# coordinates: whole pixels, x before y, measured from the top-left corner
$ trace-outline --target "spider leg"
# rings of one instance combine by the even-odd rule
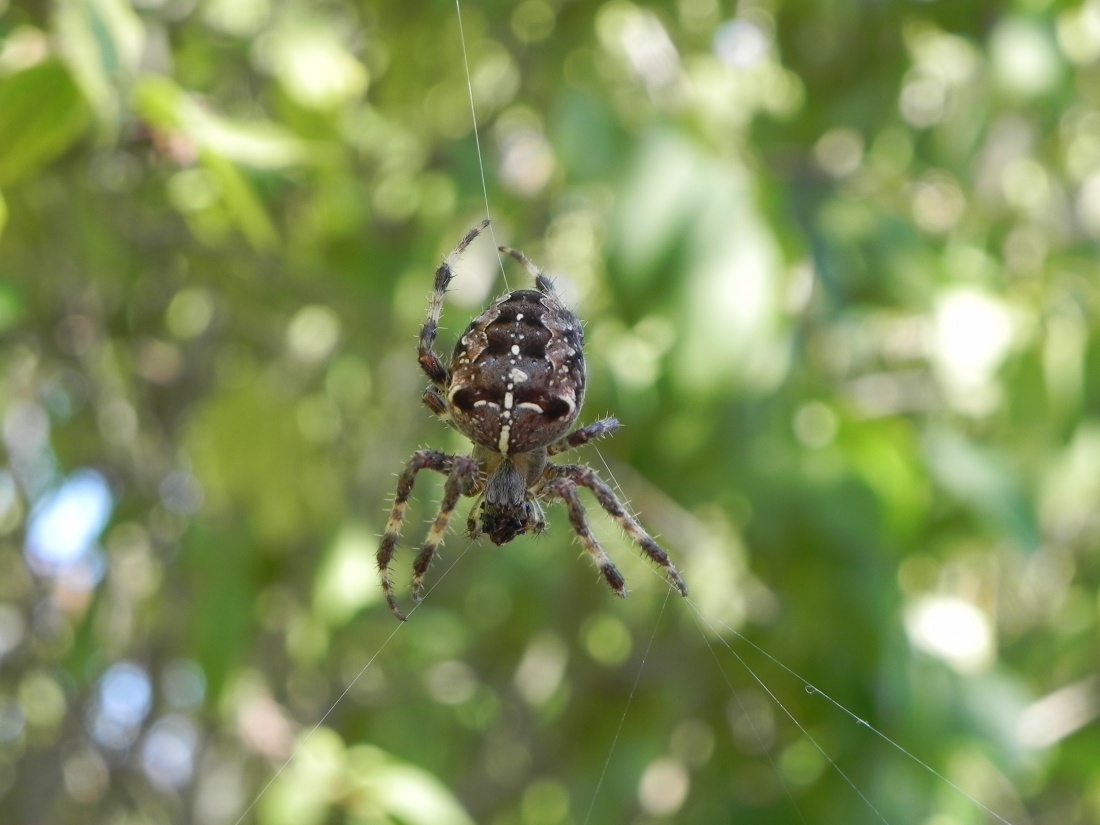
[[[380,583],[388,605],[395,616],[403,622],[406,618],[397,605],[393,590],[389,567],[395,552],[404,518],[408,500],[411,495],[417,473],[427,468],[441,473],[450,473],[455,460],[453,456],[434,450],[420,450],[413,454],[399,478],[394,500],[376,558],[380,576]]]
[[[568,450],[577,448],[592,441],[614,434],[621,425],[615,417],[608,417],[578,429],[549,445],[547,451],[549,455],[555,455]]]
[[[466,235],[446,257],[436,270],[433,291],[426,322],[421,329],[418,348],[418,361],[432,383],[439,387],[445,387],[448,377],[448,370],[441,358],[433,350],[444,299],[449,284],[454,277],[453,265],[457,259],[473,241],[489,224],[489,220],[484,220],[469,231]]]
[[[534,279],[536,286],[539,291],[553,297],[561,303],[551,281],[542,272],[536,265],[521,252],[506,246],[499,246],[499,251],[510,256],[522,264],[527,271]]]
[[[585,511],[579,497],[576,483],[568,478],[556,478],[548,484],[547,492],[552,497],[561,499],[565,502],[573,529],[577,534],[585,551],[591,556],[605,579],[614,592],[622,598],[626,595],[625,580],[609,558],[590,528]]]
[[[421,550],[414,563],[414,574],[412,582],[412,599],[418,603],[422,601],[422,585],[424,577],[443,541],[446,530],[452,517],[459,498],[466,493],[476,482],[479,470],[477,461],[463,456],[456,456],[453,460],[450,472],[447,478],[439,510]]]
[[[452,424],[446,401],[440,388],[434,385],[430,385],[424,392],[422,398],[423,403],[438,417],[445,423]]]
[[[666,552],[641,526],[628,512],[609,485],[592,469],[583,465],[554,465],[550,468],[556,478],[567,480],[578,486],[583,486],[592,491],[601,506],[620,526],[651,560],[663,569],[669,579],[683,596],[688,596],[688,588]]]
[[[480,537],[482,533],[480,525],[480,519],[484,504],[484,498],[479,496],[472,507],[467,519],[467,535],[472,539],[476,539]]]

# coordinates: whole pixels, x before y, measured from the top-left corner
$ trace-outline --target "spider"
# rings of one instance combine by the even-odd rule
[[[521,264],[534,279],[536,290],[517,290],[495,301],[471,322],[456,344],[449,367],[433,349],[447,287],[453,279],[455,261],[490,223],[486,219],[469,231],[437,268],[427,319],[420,332],[417,360],[430,381],[422,400],[434,414],[474,442],[471,455],[453,455],[430,449],[415,451],[399,478],[395,497],[377,555],[382,591],[395,617],[405,620],[394,594],[389,570],[417,474],[428,469],[446,475],[441,505],[413,566],[412,598],[421,602],[423,579],[438,551],[460,496],[477,497],[466,526],[471,539],[484,533],[498,547],[525,533],[541,533],[546,526],[542,504],[562,500],[581,543],[617,596],[626,596],[625,581],[592,533],[578,490],[583,487],[591,491],[599,504],[686,597],[687,587],[665,551],[633,518],[608,484],[586,465],[551,463],[549,457],[612,434],[621,426],[612,416],[570,431],[580,412],[586,381],[582,326],[575,315],[563,305],[550,280],[521,252],[505,247],[498,248]]]

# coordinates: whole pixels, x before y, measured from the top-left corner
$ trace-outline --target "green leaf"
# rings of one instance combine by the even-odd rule
[[[129,96],[123,91],[136,77],[145,42],[144,26],[131,5],[123,0],[61,0],[56,7],[55,26],[61,50],[88,100],[93,106],[102,131],[109,136],[117,132],[123,116],[122,102]]]
[[[26,302],[22,293],[16,285],[0,280],[0,333],[4,333],[18,325],[26,317]],[[3,218],[2,197],[0,197],[0,229],[2,229]]]
[[[209,499],[218,506],[239,508],[252,532],[269,548],[288,546],[327,522],[339,508],[336,481],[327,455],[303,437],[293,408],[282,403],[275,388],[259,378],[239,389],[214,396],[198,407],[187,436],[188,450],[194,458],[195,470]],[[272,444],[280,445],[276,451],[269,448]]]
[[[33,175],[44,166],[67,150],[82,135],[88,120],[88,111],[77,87],[67,69],[58,62],[47,62],[15,74],[0,86],[0,110],[4,115],[0,120],[0,185],[7,186]],[[0,229],[6,217],[6,207],[0,207]]]
[[[234,222],[255,249],[265,251],[275,248],[278,243],[278,234],[262,202],[249,181],[234,164],[216,152],[203,152],[202,162],[218,182],[224,206]]]
[[[1022,548],[1034,552],[1040,545],[1039,529],[1034,508],[1002,450],[978,444],[958,432],[946,429],[932,429],[926,438],[927,461],[932,474],[947,491],[969,506],[987,521],[1017,541]]]
[[[349,522],[344,525],[329,547],[315,578],[313,592],[315,611],[332,627],[344,625],[361,609],[381,599],[381,589],[376,587],[364,587],[362,582],[373,580],[376,568],[375,552],[377,543],[376,535],[360,523]]]
[[[251,123],[236,122],[211,112],[196,102],[191,95],[167,78],[150,76],[140,83],[135,94],[135,110],[153,126],[170,133],[182,133],[199,152],[202,164],[216,188],[227,214],[256,250],[266,251],[278,246],[278,235],[262,201],[248,177],[241,171],[240,166],[262,169],[280,168],[305,162],[308,157],[305,144],[283,129],[267,121]]]
[[[201,149],[208,150],[236,163],[256,168],[280,168],[306,163],[316,152],[307,151],[307,146],[283,128],[269,121],[240,122],[228,119],[200,104],[188,93],[167,77],[151,76],[143,79],[136,88],[134,106],[138,114],[154,126],[170,132],[181,132]]]
[[[412,825],[473,825],[473,821],[449,788],[429,772],[399,759],[375,747],[360,745],[348,750],[347,761],[351,784],[357,789],[356,803],[369,811],[381,809],[396,821]]]

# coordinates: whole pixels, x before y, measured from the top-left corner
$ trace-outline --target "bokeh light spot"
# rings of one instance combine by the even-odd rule
[[[691,767],[701,767],[709,761],[714,753],[716,741],[716,737],[714,731],[710,725],[699,719],[688,719],[678,725],[673,732],[670,738],[670,752],[673,757]]]
[[[516,6],[512,13],[510,20],[512,30],[518,39],[526,43],[534,43],[545,39],[553,32],[556,16],[555,7],[545,0],[525,0]]]
[[[515,678],[516,688],[526,701],[535,706],[542,705],[552,697],[560,685],[564,675],[568,648],[559,636],[550,634],[540,634],[530,641],[516,671]]]
[[[206,290],[197,288],[186,288],[177,293],[169,304],[166,315],[166,323],[170,332],[176,337],[184,340],[196,338],[206,331],[213,317],[214,305],[212,297]]]
[[[913,190],[912,201],[913,216],[917,224],[924,230],[934,233],[945,233],[953,229],[963,216],[966,208],[966,196],[956,180],[951,176],[941,172],[932,172],[922,177],[916,184]]]
[[[901,113],[906,122],[916,128],[927,128],[935,125],[941,121],[946,113],[947,97],[947,88],[942,80],[929,74],[917,71],[908,76],[902,88],[899,105]]]
[[[690,787],[690,777],[683,763],[670,757],[662,757],[651,762],[644,771],[639,782],[638,793],[639,804],[650,815],[663,817],[675,814],[682,806],[687,797]]]
[[[825,404],[819,401],[811,401],[798,408],[794,414],[793,428],[797,437],[805,446],[818,449],[826,446],[833,442],[839,428],[838,418],[833,410]]]
[[[181,470],[171,472],[163,479],[159,487],[160,500],[168,510],[179,515],[187,516],[195,514],[201,508],[204,498],[202,486],[196,477],[190,472]]]
[[[830,176],[840,178],[849,175],[858,169],[863,158],[864,144],[862,136],[853,128],[839,127],[830,130],[823,135],[814,146],[813,153],[818,166]]]
[[[206,687],[206,678],[200,664],[187,659],[178,659],[168,663],[164,668],[161,679],[162,689],[166,702],[172,707],[178,709],[196,709],[200,707],[205,697]]]
[[[730,21],[720,26],[714,35],[714,52],[721,62],[736,69],[749,69],[759,64],[767,58],[770,47],[768,35],[754,22],[740,19]]]
[[[906,609],[905,626],[911,642],[915,647],[946,662],[961,672],[972,673],[982,671],[992,663],[994,655],[994,635],[992,625],[987,615],[972,604],[956,597],[944,596],[928,596],[917,600]]]
[[[53,729],[64,719],[67,707],[65,692],[55,678],[43,672],[31,672],[20,682],[18,693],[19,703],[26,720],[30,726],[43,729]]]
[[[89,731],[93,739],[104,747],[117,750],[126,749],[136,740],[140,727],[152,707],[152,687],[146,671],[140,666],[131,662],[120,662],[111,666],[100,679],[95,702],[90,710]]]
[[[1047,93],[1058,82],[1063,67],[1052,37],[1044,27],[1034,21],[1017,18],[1005,18],[998,23],[990,38],[989,48],[993,71],[1002,88],[1012,94],[1022,97],[1031,97]]]
[[[141,751],[141,765],[154,784],[165,789],[182,788],[190,782],[194,769],[195,758],[199,740],[197,728],[191,720],[181,714],[171,714],[158,720],[153,726],[144,740]]]
[[[994,297],[973,289],[959,289],[942,294],[935,313],[933,339],[933,358],[938,375],[955,402],[962,408],[981,413],[987,400],[980,393],[989,385],[1008,352],[1013,339],[1013,326],[1009,310]]]
[[[1100,238],[1100,173],[1096,173],[1087,178],[1081,187],[1077,198],[1076,211],[1083,228],[1094,238]]]
[[[568,789],[560,782],[550,779],[540,779],[532,783],[525,789],[521,802],[521,812],[524,825],[557,825],[564,822],[569,812],[570,799]]]
[[[602,613],[587,621],[582,631],[586,649],[593,659],[603,664],[611,666],[620,664],[628,658],[633,648],[633,643],[629,628],[616,616],[606,613]]]
[[[73,566],[90,563],[95,544],[107,523],[113,507],[113,498],[106,481],[100,473],[90,470],[84,470],[73,474],[60,488],[41,499],[31,514],[25,547],[25,554],[32,569],[43,575],[60,575]]]
[[[806,740],[799,740],[784,749],[779,758],[779,767],[786,781],[797,786],[806,786],[812,784],[822,773],[827,765],[826,758],[814,744]]]
[[[70,755],[64,762],[62,767],[65,790],[76,801],[86,805],[94,804],[103,794],[110,784],[110,774],[108,766],[103,758],[96,750],[86,747]]]
[[[452,705],[461,704],[470,700],[474,695],[477,688],[477,679],[475,671],[468,665],[462,662],[453,660],[439,663],[428,672],[426,682],[429,693],[438,703]]]
[[[318,305],[311,305],[302,308],[294,315],[288,326],[287,333],[287,343],[292,354],[301,361],[307,363],[316,363],[324,360],[331,354],[339,339],[341,328],[340,319],[333,310],[327,307]]]

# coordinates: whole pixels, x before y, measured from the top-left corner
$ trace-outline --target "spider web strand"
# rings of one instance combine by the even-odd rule
[[[240,825],[266,794],[279,778],[293,762],[311,738],[324,723],[373,664],[397,634],[406,626],[408,622],[399,622],[361,669],[348,683],[344,689],[320,718],[297,744],[288,757],[242,812],[233,825]],[[458,556],[443,572],[425,594],[425,600],[465,556],[472,544],[468,542],[465,548]],[[419,607],[421,603],[417,603],[407,612],[410,617]]]
[[[719,622],[720,629],[735,637],[739,641],[744,643],[802,684],[807,694],[820,696],[860,726],[870,731],[934,777],[951,788],[965,799],[1003,825],[1014,825],[1014,823],[998,813],[910,751],[846,707],[841,703],[803,677],[766,650],[729,625]],[[866,802],[865,797],[833,760],[829,757],[760,679],[740,654],[736,652],[711,621],[705,617],[693,600],[687,600],[695,616],[696,623],[706,643],[713,653],[713,647],[707,638],[703,625],[715,636],[806,736],[809,741],[821,752],[834,768]],[[868,800],[867,805],[882,819],[881,815]]]
[[[474,93],[461,9],[460,0],[455,0],[455,7],[461,46],[467,91],[470,108],[472,128],[478,161],[486,218],[490,219],[489,233],[493,240],[494,250],[500,245],[496,238],[494,226],[491,221],[490,206],[484,160],[480,141]],[[509,289],[503,258],[498,248],[497,253],[498,262],[505,284],[505,288]]]
[[[820,744],[734,648],[719,634],[715,634],[740,665],[783,713],[822,756],[835,771],[852,789],[872,812],[886,825],[891,824],[839,765],[836,761],[832,759]],[[697,626],[703,638],[732,694],[736,693],[731,682],[723,669],[712,644],[707,638],[703,626],[705,621],[695,603],[688,599]],[[777,766],[770,756],[768,758],[781,781],[791,802],[803,823],[805,820]]]
[[[615,733],[585,817],[581,825],[587,825],[591,819],[597,800],[609,767],[631,705],[640,683],[641,676],[644,670],[671,592],[671,587],[666,595],[654,624],[653,630],[644,652],[630,692],[627,698]]]

